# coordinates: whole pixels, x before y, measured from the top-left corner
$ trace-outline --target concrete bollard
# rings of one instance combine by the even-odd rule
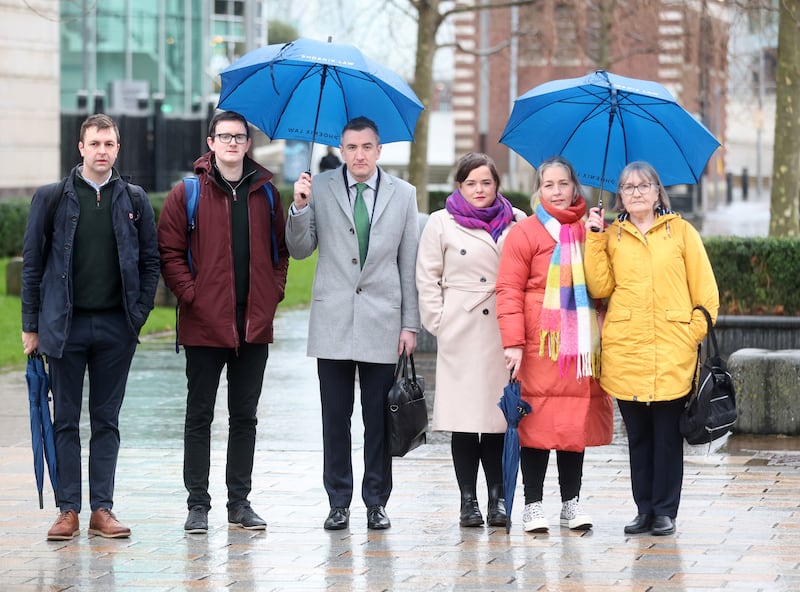
[[[728,359],[728,368],[732,376],[736,390],[738,413],[738,418],[734,431],[738,433],[800,435],[800,350],[772,350],[748,348],[735,351]]]
[[[20,257],[14,257],[9,260],[6,270],[6,294],[9,296],[21,296],[21,287],[22,265],[23,259]]]
[[[177,299],[167,287],[164,281],[163,276],[159,276],[159,281],[155,297],[155,306],[170,307],[175,307],[177,303]]]

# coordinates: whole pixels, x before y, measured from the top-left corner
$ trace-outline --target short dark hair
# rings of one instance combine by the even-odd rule
[[[209,125],[208,136],[210,137],[214,137],[217,123],[221,121],[236,121],[241,122],[244,126],[247,137],[250,138],[250,127],[246,119],[238,113],[231,111],[222,111],[214,115]]]
[[[342,129],[341,136],[344,136],[346,131],[362,131],[366,129],[371,129],[378,138],[378,143],[381,142],[377,125],[370,119],[364,116],[360,116],[350,120]]]
[[[456,171],[454,177],[455,182],[459,184],[463,183],[474,169],[484,166],[488,167],[496,185],[496,191],[499,192],[500,188],[500,177],[494,160],[486,154],[482,153],[470,152],[461,157],[456,166]]]
[[[113,129],[116,135],[118,145],[120,142],[120,136],[118,127],[114,120],[110,116],[100,113],[88,116],[82,124],[80,130],[80,141],[83,143],[86,131],[90,128],[95,127],[99,130],[106,129]]]

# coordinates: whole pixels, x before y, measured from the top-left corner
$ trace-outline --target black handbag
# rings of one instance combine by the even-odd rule
[[[428,413],[424,393],[424,378],[416,375],[413,355],[402,353],[397,363],[394,378],[394,383],[388,394],[388,405],[387,409],[389,428],[391,455],[400,458],[410,451],[425,443],[428,424]],[[407,372],[410,360],[411,373]]]
[[[708,331],[706,339],[706,359],[700,364],[701,346],[698,346],[698,362],[699,372],[696,371],[691,396],[680,418],[680,431],[690,445],[709,443],[725,435],[733,426],[737,417],[735,390],[731,376],[724,361],[719,354],[719,350],[710,315],[703,306],[694,307],[703,313],[708,323]]]

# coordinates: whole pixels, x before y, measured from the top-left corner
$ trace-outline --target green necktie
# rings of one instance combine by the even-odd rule
[[[357,191],[354,206],[354,210],[353,214],[356,232],[358,237],[360,261],[361,269],[363,267],[367,253],[369,241],[370,222],[369,213],[363,195],[364,190],[369,186],[365,183],[361,182],[355,185]]]

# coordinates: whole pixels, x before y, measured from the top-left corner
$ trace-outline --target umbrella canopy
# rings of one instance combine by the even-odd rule
[[[238,112],[272,139],[296,139],[333,146],[340,146],[340,132],[353,117],[366,116],[377,124],[382,143],[413,140],[416,123],[423,106],[413,91],[399,75],[366,57],[354,46],[301,38],[289,43],[270,45],[251,51],[221,72],[221,89],[218,108]]]
[[[56,505],[58,487],[55,448],[52,422],[49,407],[49,381],[42,356],[37,353],[28,356],[26,373],[30,410],[30,419],[34,468],[38,491],[40,508],[43,508],[44,463],[46,458],[51,485],[56,496]]]
[[[523,417],[531,412],[531,405],[522,399],[520,383],[512,378],[504,389],[503,394],[498,404],[506,419],[507,423],[502,460],[506,514],[507,512],[506,533],[510,532],[513,502],[519,469],[520,451],[519,437],[517,428],[520,421]]]
[[[619,174],[626,165],[633,161],[646,161],[655,167],[665,185],[697,183],[709,158],[720,144],[708,130],[679,104],[666,88],[655,82],[627,78],[599,70],[584,77],[551,81],[535,87],[517,99],[500,141],[536,167],[552,156],[561,155],[571,162],[583,184],[615,192]]]

